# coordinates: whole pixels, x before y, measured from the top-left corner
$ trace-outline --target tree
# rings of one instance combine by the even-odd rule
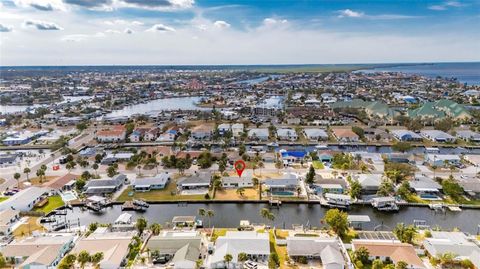
[[[372,263],[372,269],[383,269],[383,265],[384,266],[382,261],[379,259],[375,259]]]
[[[45,170],[41,169],[40,169],[38,170],[37,170],[36,174],[39,179],[39,182],[42,183],[45,175]]]
[[[414,238],[417,233],[415,226],[411,225],[407,226],[403,223],[399,223],[394,229],[393,232],[399,240],[403,243],[407,243],[412,244]]]
[[[81,268],[84,268],[86,263],[90,262],[91,258],[88,252],[84,250],[80,252],[77,257],[77,261],[80,265]]]
[[[203,221],[203,217],[207,216],[206,215],[206,210],[203,208],[199,208],[198,211],[198,215],[202,217],[202,219]]]
[[[228,269],[231,261],[232,261],[233,257],[231,254],[227,253],[224,257],[224,260],[227,265],[227,267]]]
[[[446,132],[450,131],[454,126],[453,120],[449,118],[445,118],[445,119],[440,120],[436,122],[435,121],[434,127],[436,130],[440,130]]]
[[[117,167],[114,165],[110,165],[107,169],[107,175],[110,177],[112,177],[116,175],[117,173]]]
[[[411,194],[410,185],[408,181],[403,181],[399,188],[398,187],[397,194],[399,195],[404,199],[408,199],[408,198]]]
[[[154,223],[150,225],[150,229],[154,236],[155,235],[159,235],[160,231],[162,230],[162,226],[161,225],[157,223]]]
[[[15,173],[13,177],[14,177],[14,178],[17,182],[17,188],[20,188],[20,182],[19,180],[21,176],[21,174],[17,172],[18,173]]]
[[[237,258],[239,262],[244,262],[248,260],[248,255],[244,252],[242,252],[238,254],[238,258]]]
[[[377,194],[377,195],[382,196],[388,196],[394,192],[394,187],[391,181],[389,180],[383,180],[378,189]]]
[[[87,129],[88,126],[86,122],[81,122],[76,125],[77,130],[82,131],[86,129]]]
[[[27,167],[25,169],[24,167],[23,173],[26,174],[27,181],[30,181],[29,176],[30,171],[31,173],[31,169]]]
[[[358,199],[360,197],[362,189],[362,187],[358,180],[356,179],[350,181],[349,195],[354,199]]]
[[[6,260],[2,253],[0,253],[0,268],[2,268],[6,267]]]
[[[280,264],[280,260],[278,254],[276,252],[272,252],[270,255],[269,260],[269,265],[268,263],[269,268],[275,269],[273,268],[278,268]]]
[[[73,161],[71,161],[67,163],[65,167],[70,173],[71,171],[76,165],[77,164]]]
[[[400,261],[396,263],[395,268],[396,269],[406,269],[408,267],[408,263],[407,263],[403,261]]]
[[[237,189],[236,192],[236,193],[242,197],[243,197],[245,192],[245,188],[241,187]]]
[[[101,163],[101,162],[103,158],[104,157],[100,154],[96,154],[95,157],[95,163]]]
[[[453,178],[454,177],[449,177],[448,179],[444,180],[442,180],[442,184],[441,182],[443,192],[448,195],[453,199],[456,200],[463,194],[464,190]]]
[[[315,170],[313,166],[314,165],[310,165],[309,171],[307,173],[305,179],[305,183],[309,185],[312,185],[315,181],[315,177],[316,175]]]
[[[361,261],[364,264],[368,263],[369,259],[369,254],[368,249],[364,247],[361,247],[357,249],[353,252],[353,260],[357,261]]]
[[[411,150],[412,149],[412,145],[410,143],[406,142],[399,141],[392,145],[392,149],[395,151],[402,152],[406,152]]]
[[[142,217],[138,219],[137,220],[135,224],[135,226],[139,234],[141,235],[146,228],[148,224],[146,219],[143,217]]]
[[[95,253],[95,254],[91,256],[91,261],[95,266],[102,261],[104,257],[104,253],[102,252],[99,252]]]
[[[326,213],[324,219],[325,222],[329,225],[331,230],[341,237],[343,237],[346,233],[348,229],[348,224],[347,213],[346,213],[335,208],[336,209],[329,209]]]
[[[277,162],[276,160],[275,166],[277,170],[280,170],[283,166],[282,162],[279,160]]]
[[[215,214],[213,210],[208,210],[206,213],[206,215],[208,218],[209,225],[207,226],[211,227],[211,218],[213,218]]]
[[[96,163],[95,162],[92,166],[92,170],[93,168],[95,172],[98,176],[97,170],[99,167],[100,166]]]
[[[272,222],[272,225],[275,219],[275,215],[267,208],[262,208],[260,211],[260,216],[266,220],[268,220]]]

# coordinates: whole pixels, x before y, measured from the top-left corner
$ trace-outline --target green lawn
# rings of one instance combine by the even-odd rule
[[[36,208],[35,211],[38,212],[42,212],[46,214],[64,205],[64,203],[60,196],[58,195],[54,195],[56,196],[52,196],[48,197],[48,203],[44,206],[40,208]]]
[[[129,201],[135,199],[142,199],[146,201],[180,201],[201,200],[205,200],[205,195],[176,195],[176,186],[175,182],[170,182],[165,189],[161,190],[154,190],[147,192],[134,192],[130,186],[116,199],[120,202]],[[134,195],[128,195],[132,193]]]
[[[315,160],[317,161],[313,161],[312,164],[313,168],[316,169],[324,169],[324,165],[323,164],[321,161]]]
[[[0,198],[0,202],[2,202],[8,199],[10,197],[6,196],[1,196]]]

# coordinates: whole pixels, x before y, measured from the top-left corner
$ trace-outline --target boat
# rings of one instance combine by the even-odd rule
[[[318,150],[326,150],[328,149],[328,145],[324,144],[319,144],[314,147]]]
[[[344,209],[348,209],[351,203],[351,197],[347,195],[331,193],[325,193],[324,198],[322,205],[329,207],[336,208]]]
[[[278,147],[279,145],[279,144],[275,142],[270,142],[272,143],[268,143],[267,146],[272,147]]]
[[[149,204],[143,200],[134,200],[132,201],[134,205],[146,208],[150,207],[149,206]]]
[[[371,204],[373,207],[380,211],[399,211],[399,207],[395,198],[393,197],[377,197],[372,199]]]
[[[121,206],[121,210],[124,211],[135,211],[142,212],[146,211],[146,207],[136,205],[133,201],[127,201]]]
[[[444,204],[440,204],[442,203],[438,204],[429,204],[429,208],[437,212],[438,211],[444,212],[446,211],[445,208]]]
[[[198,228],[203,228],[203,221],[201,219],[197,219],[196,221],[195,219],[195,227]]]

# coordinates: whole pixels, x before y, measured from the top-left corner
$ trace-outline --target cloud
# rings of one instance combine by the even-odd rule
[[[216,21],[212,24],[217,28],[222,29],[229,28],[231,25],[225,21],[219,20],[217,21]]]
[[[439,11],[443,11],[448,9],[452,7],[453,8],[457,8],[465,6],[465,5],[457,1],[448,1],[438,5],[432,5],[428,7],[431,10]]]
[[[13,27],[6,25],[0,23],[0,32],[11,32],[13,29]]]
[[[153,32],[157,32],[155,31],[164,32],[175,32],[175,29],[173,27],[167,26],[163,24],[155,24],[150,28],[146,31]]]
[[[113,26],[114,25],[126,25],[139,26],[143,25],[143,22],[137,21],[129,21],[121,19],[116,19],[118,20],[110,20],[104,21],[105,24]]]
[[[183,9],[191,8],[194,4],[194,0],[118,0],[118,6],[132,7],[148,9],[162,10]]]
[[[364,16],[365,14],[361,12],[354,11],[350,9],[346,9],[344,10],[340,10],[339,13],[340,13],[338,17],[342,18],[344,17],[355,18],[359,18]]]
[[[108,6],[112,4],[114,2],[111,0],[62,0],[66,3],[72,5],[74,5],[87,8],[99,8]]]
[[[13,1],[15,5],[16,6],[26,8],[33,8],[42,11],[51,11],[58,10],[65,11],[66,7],[62,0],[15,0]]]
[[[70,35],[62,36],[61,41],[68,42],[78,42],[86,40],[88,37],[89,39],[89,35],[81,34],[74,34]]]
[[[263,24],[267,26],[282,24],[285,24],[289,22],[285,19],[266,18],[263,20]]]
[[[63,28],[56,24],[56,23],[44,21],[34,20],[26,20],[23,25],[26,27],[33,27],[37,29],[38,30],[63,30]]]
[[[105,32],[105,33],[110,34],[120,34],[121,32],[117,30],[109,29],[108,28]]]
[[[127,28],[124,30],[124,33],[128,34],[132,34],[135,32],[131,29]]]

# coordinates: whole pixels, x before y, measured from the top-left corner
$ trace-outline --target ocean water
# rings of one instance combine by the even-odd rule
[[[397,66],[385,67],[379,67],[370,69],[360,70],[358,72],[362,71],[363,72],[400,72],[410,74],[416,74],[434,78],[438,76],[445,78],[456,78],[460,82],[465,83],[469,85],[480,85],[480,62],[473,62],[469,63],[436,63],[414,64],[401,64]]]

